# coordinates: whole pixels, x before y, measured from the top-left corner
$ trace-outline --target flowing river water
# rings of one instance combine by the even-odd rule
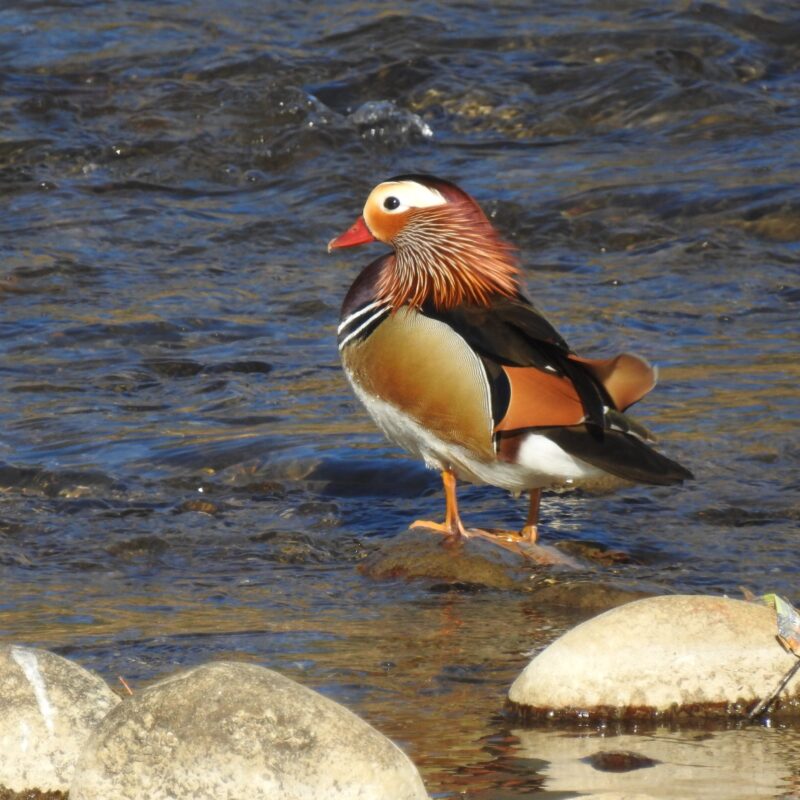
[[[640,731],[524,729],[502,711],[507,687],[535,652],[580,620],[619,594],[693,592],[741,596],[741,588],[798,599],[800,308],[800,8],[792,1],[654,2],[567,0],[552,3],[342,2],[7,0],[0,8],[0,230],[0,641],[45,646],[134,689],[183,667],[226,657],[273,667],[347,705],[400,744],[419,767],[432,797],[492,800],[624,791],[662,797],[800,797],[800,732],[792,726]],[[443,514],[439,478],[383,440],[348,390],[334,344],[339,305],[350,282],[380,246],[326,255],[325,243],[352,223],[374,183],[409,170],[453,179],[474,195],[520,252],[529,293],[579,353],[599,357],[631,348],[660,365],[660,384],[635,415],[659,434],[663,450],[692,468],[697,480],[678,488],[638,487],[601,497],[545,496],[542,522],[545,539],[624,554],[572,575],[522,566],[519,581],[487,579],[497,561],[478,553],[437,572],[434,545],[405,533],[410,520]],[[491,487],[463,487],[462,511],[468,523],[518,528],[526,505]],[[662,767],[630,773],[629,782],[580,760],[598,749],[631,749],[630,735],[646,737]],[[397,569],[374,568],[400,547]],[[573,585],[560,595],[530,589]]]

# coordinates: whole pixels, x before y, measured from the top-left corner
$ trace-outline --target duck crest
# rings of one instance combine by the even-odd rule
[[[438,207],[412,210],[406,224],[393,241],[395,253],[387,262],[378,283],[378,297],[395,311],[406,304],[417,309],[430,300],[438,310],[446,310],[462,304],[488,306],[494,297],[516,297],[521,293],[517,277],[519,271],[512,246],[502,240],[477,206],[465,203],[450,203]]]

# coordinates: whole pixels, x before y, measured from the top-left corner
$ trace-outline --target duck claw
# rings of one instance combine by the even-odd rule
[[[437,533],[449,538],[448,544],[475,538],[481,538],[507,550],[527,560],[540,565],[558,565],[576,568],[580,566],[577,561],[553,547],[538,544],[524,532],[520,533],[508,530],[500,530],[496,531],[474,528],[465,528],[460,525],[451,526],[447,524],[424,520],[418,520],[410,525],[410,529],[422,529]]]

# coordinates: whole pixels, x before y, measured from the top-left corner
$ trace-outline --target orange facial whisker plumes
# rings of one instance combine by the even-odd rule
[[[519,293],[518,274],[513,248],[502,240],[479,210],[468,205],[449,204],[441,206],[412,211],[405,226],[400,230],[392,242],[395,252],[393,261],[382,277],[378,289],[379,296],[395,310],[407,304],[418,309],[429,298],[438,309],[452,308],[462,303],[485,306],[496,296],[514,297]]]

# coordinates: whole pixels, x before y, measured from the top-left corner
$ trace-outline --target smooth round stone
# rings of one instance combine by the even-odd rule
[[[47,791],[67,791],[82,747],[92,731],[115,705],[121,702],[101,678],[70,661],[45,650],[16,646],[0,646],[0,785],[18,793],[32,788]]]
[[[428,800],[417,769],[396,745],[344,707],[269,669],[241,663],[217,662],[191,669],[147,687],[113,710],[90,739],[80,760],[70,792],[70,800],[195,800],[202,797],[218,800],[312,800],[319,797],[328,800]]]
[[[618,715],[675,712],[694,714],[742,714],[776,690],[780,682],[796,662],[796,657],[786,652],[777,641],[776,611],[764,605],[721,597],[673,595],[647,598],[622,605],[584,622],[562,636],[532,660],[510,687],[509,700],[525,715],[583,716],[594,713]],[[779,696],[784,710],[799,712],[800,673],[795,675]]]

